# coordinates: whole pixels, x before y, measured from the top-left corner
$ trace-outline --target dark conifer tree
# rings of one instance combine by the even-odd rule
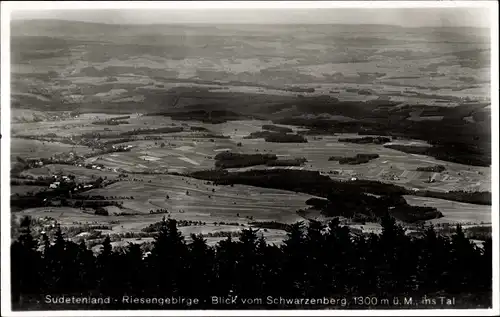
[[[474,287],[477,280],[475,279],[476,271],[468,269],[479,260],[480,253],[472,242],[466,238],[461,226],[457,224],[456,233],[452,235],[451,242],[451,257],[449,262],[450,272],[450,279],[449,292],[461,292]]]
[[[189,287],[184,283],[183,279],[187,271],[188,249],[186,244],[182,235],[178,230],[176,221],[172,219],[165,220],[163,216],[158,234],[155,238],[151,254],[148,258],[149,262],[148,265],[157,276],[156,281],[153,286],[158,294],[167,295],[177,295],[183,291],[183,288]]]
[[[113,252],[110,237],[106,236],[101,247],[101,251],[97,257],[97,258],[98,286],[101,292],[104,294],[110,295],[114,289],[113,280],[114,271],[113,264]]]
[[[362,290],[362,294],[373,295],[378,295],[382,279],[384,278],[384,272],[380,270],[382,263],[384,260],[384,254],[382,253],[380,237],[372,232],[367,239],[365,244],[361,244],[362,248],[357,251],[358,255],[364,260],[361,265],[363,274],[362,277],[363,283],[358,285],[358,289]],[[365,253],[362,256],[361,252]]]
[[[77,260],[76,260],[78,271],[78,278],[81,289],[88,290],[93,290],[97,287],[96,280],[96,261],[92,251],[88,249],[83,241],[78,245],[77,251],[78,249]]]
[[[209,247],[202,235],[196,235],[192,234],[191,237],[192,241],[189,245],[189,259],[188,263],[189,267],[189,274],[187,274],[185,283],[192,285],[196,285],[196,288],[190,287],[186,293],[187,296],[193,296],[197,295],[203,298],[208,298],[212,293],[212,287],[216,282],[214,274],[214,256],[215,256],[213,248]]]
[[[402,253],[407,244],[403,228],[397,224],[395,219],[386,214],[385,216],[381,217],[382,233],[380,236],[380,251],[382,256],[379,268],[380,272],[380,275],[384,276],[384,279],[379,280],[379,291],[382,296],[388,296],[397,292],[397,290],[400,286],[399,281],[405,273],[406,268],[400,266],[404,261],[402,257]]]
[[[354,295],[359,294],[370,294],[372,287],[372,280],[366,278],[369,274],[372,269],[373,264],[368,262],[369,254],[370,251],[368,245],[367,238],[362,235],[355,235],[352,240],[351,258],[353,261],[353,265],[351,270],[350,279],[350,290],[347,292]]]
[[[136,295],[141,294],[145,286],[144,283],[144,273],[146,277],[148,276],[145,271],[145,267],[143,259],[143,254],[139,244],[134,244],[130,243],[127,248],[124,254],[119,255],[120,259],[119,263],[127,264],[123,266],[124,276],[125,276],[123,286],[122,293],[125,293],[133,295],[136,294]]]
[[[436,234],[436,233],[433,227],[429,227],[425,232],[423,238],[413,242],[418,253],[418,267],[417,276],[419,277],[416,283],[420,292],[429,293],[436,291],[436,286],[441,284],[444,278],[446,277],[448,268],[447,266],[448,260],[446,257],[449,251],[446,247],[449,243],[446,239]]]
[[[491,299],[492,255],[491,240],[486,241],[481,249],[468,239],[460,226],[450,239],[439,235],[430,227],[421,238],[409,238],[393,219],[387,216],[382,219],[382,235],[371,234],[367,236],[353,232],[346,226],[341,226],[337,218],[331,221],[325,229],[321,223],[312,221],[305,231],[302,223],[291,225],[283,246],[268,245],[263,237],[259,237],[256,229],[243,230],[237,242],[229,237],[210,248],[203,237],[192,235],[192,243],[186,244],[174,221],[163,219],[149,255],[145,259],[140,245],[130,245],[122,251],[112,248],[110,236],[105,237],[100,253],[96,256],[82,243],[78,245],[66,239],[58,225],[52,246],[46,234],[42,234],[39,247],[31,234],[31,219],[26,217],[21,220],[18,239],[12,243],[12,288],[13,302],[19,306],[29,297],[39,298],[44,293],[73,295],[80,294],[96,294],[123,295],[124,290],[131,295],[144,294],[148,296],[173,296],[180,295],[203,298],[210,296],[235,296],[252,297],[264,294],[287,297],[309,297],[362,294],[370,296],[443,293],[484,294]]]
[[[307,250],[306,255],[306,277],[305,275],[306,285],[304,285],[307,295],[313,297],[328,293],[332,283],[326,277],[331,269],[327,268],[326,257],[327,259],[327,254],[325,250],[326,245],[325,241],[325,237],[323,233],[324,226],[321,222],[312,220],[309,223],[306,234],[304,246]]]
[[[42,232],[41,236],[41,240],[40,243],[43,248],[43,253],[44,257],[46,256],[51,244],[50,241],[50,240],[46,232]]]
[[[478,287],[482,290],[489,292],[491,292],[492,284],[492,253],[493,249],[492,245],[492,239],[490,238],[483,243],[482,254],[479,265],[480,267],[479,272],[479,276]]]
[[[260,273],[260,266],[258,262],[257,247],[258,238],[257,231],[250,228],[242,230],[237,246],[236,277],[234,293],[245,297],[258,296],[261,292],[262,283]]]
[[[238,259],[237,254],[237,243],[233,241],[231,237],[229,237],[217,243],[216,250],[215,260],[216,259],[215,271],[217,283],[213,286],[214,293],[220,296],[226,296],[234,294],[236,277],[237,272],[236,269],[236,264]]]
[[[273,295],[275,296],[279,295],[282,288],[279,283],[281,272],[281,266],[283,255],[281,249],[275,245],[268,245],[263,235],[258,239],[256,247],[258,270],[261,281],[261,291],[260,296],[263,294]]]
[[[40,293],[43,287],[43,277],[39,268],[43,267],[41,255],[37,250],[37,244],[32,235],[31,234],[31,218],[27,216],[20,219],[19,239],[12,244],[11,253],[11,274],[12,296],[13,301],[18,302],[23,302],[24,300],[23,294],[33,294]]]
[[[328,269],[325,273],[325,281],[327,279],[331,290],[337,294],[341,294],[350,291],[349,286],[349,281],[351,277],[351,271],[356,273],[356,267],[355,258],[351,256],[352,248],[353,250],[350,233],[348,227],[340,227],[338,219],[334,219],[328,223],[328,230],[325,236],[325,249],[328,255],[325,260]]]
[[[70,242],[65,240],[63,233],[59,224],[57,224],[54,238],[54,242],[49,248],[47,256],[45,259],[50,276],[56,276],[56,278],[51,279],[49,283],[49,288],[63,292],[69,292],[71,287],[73,286],[72,275],[72,262],[75,258],[75,254],[70,254],[66,247],[71,244]]]
[[[304,287],[306,280],[306,241],[304,236],[303,227],[303,222],[292,224],[282,247],[284,257],[283,261],[282,278],[282,282],[284,293],[284,295],[293,296],[304,296]]]

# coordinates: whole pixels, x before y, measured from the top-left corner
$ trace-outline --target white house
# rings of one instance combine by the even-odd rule
[[[60,186],[60,182],[55,182],[51,184],[50,184],[49,188],[54,189],[59,187]]]

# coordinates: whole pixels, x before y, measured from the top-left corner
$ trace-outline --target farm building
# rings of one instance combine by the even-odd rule
[[[51,184],[50,183],[49,188],[54,189],[59,188],[60,184],[60,182],[55,182]]]

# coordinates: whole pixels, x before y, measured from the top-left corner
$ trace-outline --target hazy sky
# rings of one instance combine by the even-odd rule
[[[455,27],[465,26],[490,27],[489,14],[488,9],[468,8],[427,8],[423,9],[417,8],[395,9],[332,9],[239,9],[169,10],[165,9],[149,10],[105,10],[13,11],[12,19],[58,19],[105,23],[130,24],[199,23],[235,23],[250,24],[257,23],[270,24],[274,23],[311,24],[388,24],[412,27],[439,26],[448,26]]]

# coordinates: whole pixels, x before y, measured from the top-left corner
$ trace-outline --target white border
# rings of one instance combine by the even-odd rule
[[[428,315],[445,316],[466,316],[499,315],[499,235],[499,210],[498,191],[499,153],[498,148],[499,136],[498,107],[499,103],[498,78],[499,69],[498,60],[498,3],[494,1],[386,1],[378,2],[373,1],[305,2],[294,2],[284,1],[262,2],[249,1],[245,2],[162,2],[152,1],[140,2],[136,1],[122,2],[96,1],[98,2],[82,1],[53,2],[51,1],[1,2],[1,106],[1,135],[1,232],[1,269],[2,284],[1,309],[2,316],[124,316],[132,315],[143,316],[208,316],[212,315],[225,316],[239,315],[244,316],[260,315],[279,316],[287,315],[292,316],[312,315],[321,316],[335,315],[356,316],[384,316],[402,312],[408,316]],[[474,310],[362,310],[312,310],[280,311],[276,310],[264,311],[219,311],[215,310],[195,311],[188,310],[156,311],[61,311],[11,312],[10,277],[10,192],[10,105],[10,65],[10,17],[13,10],[62,10],[117,9],[223,9],[320,8],[460,8],[472,7],[487,8],[491,13],[491,58],[492,146],[492,186],[493,202],[492,206],[493,248],[493,308]]]
[[[495,1],[493,6],[490,7],[491,13],[490,21],[491,23],[491,66],[491,91],[492,139],[492,188],[491,186],[493,199],[492,206],[492,231],[493,253],[493,291],[492,295],[493,301],[493,311],[495,311],[495,315],[500,315],[500,281],[499,270],[500,236],[499,193],[499,161],[500,163],[499,153],[499,80],[498,76],[499,72],[499,29],[498,2]]]
[[[474,7],[479,8],[488,8],[495,9],[495,4],[490,1],[426,1],[415,1],[197,1],[193,2],[173,1],[129,1],[123,2],[105,1],[10,1],[5,3],[5,10],[12,11],[13,9],[18,10],[78,10],[101,9],[212,9],[269,9],[276,8],[280,9],[301,8],[318,8],[322,9],[331,8],[470,8]]]

